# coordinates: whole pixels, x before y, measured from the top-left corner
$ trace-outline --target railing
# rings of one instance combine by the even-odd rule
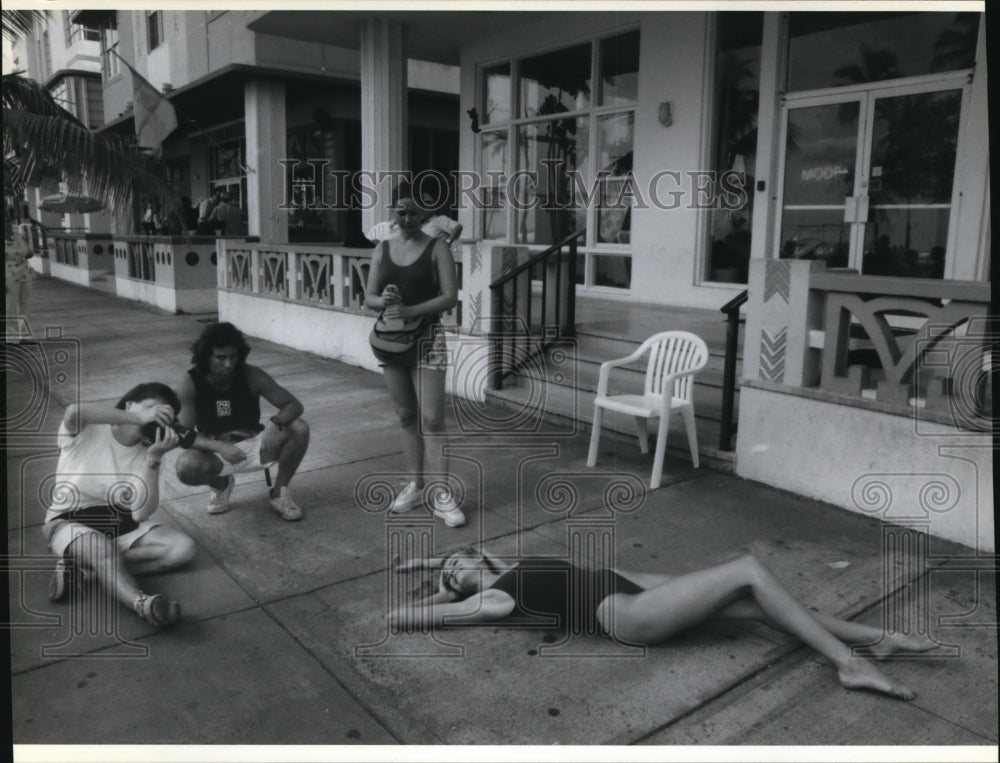
[[[819,388],[833,393],[864,398],[900,408],[918,407],[953,414],[962,427],[976,429],[984,425],[984,410],[991,406],[987,381],[992,339],[987,327],[991,290],[990,284],[925,279],[876,277],[820,271],[811,274],[809,286],[813,294],[823,298],[823,330],[810,337],[810,347],[823,350],[819,370]]]
[[[76,236],[61,236],[56,234],[50,237],[54,245],[55,259],[56,263],[79,267],[79,255]]]
[[[737,430],[737,424],[734,420],[734,408],[736,388],[736,368],[739,337],[740,313],[740,307],[748,301],[748,291],[744,290],[724,305],[720,311],[726,315],[727,326],[723,378],[719,447],[720,451],[732,451],[732,438]]]
[[[578,231],[567,236],[490,284],[491,296],[497,318],[490,338],[492,363],[490,384],[493,389],[501,389],[504,379],[520,370],[528,360],[559,339],[575,336],[575,295],[578,241],[585,231]],[[537,267],[540,271],[541,295],[538,333],[533,318],[534,291],[530,281]],[[537,336],[542,338],[534,352],[522,352],[525,341]],[[523,310],[520,300],[519,287],[525,291]],[[563,257],[563,249],[568,245],[568,257]],[[504,362],[505,355],[511,359],[509,363]],[[527,280],[527,289],[522,288]]]
[[[226,244],[225,253],[223,288],[232,291],[320,307],[354,310],[364,310],[364,293],[369,271],[371,250],[334,246],[320,246],[299,244],[245,243],[241,242]],[[444,324],[454,324],[457,307],[441,317]]]

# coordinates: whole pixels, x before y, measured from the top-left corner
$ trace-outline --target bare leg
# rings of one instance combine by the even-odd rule
[[[445,478],[448,473],[448,460],[444,453],[447,437],[445,426],[445,384],[446,372],[422,368],[416,368],[413,373],[413,382],[419,396],[419,405],[421,433],[424,445],[424,455],[427,473],[434,475],[438,478]]]
[[[679,576],[634,595],[618,595],[605,599],[597,613],[603,626],[627,641],[652,644],[661,642],[723,610],[744,597],[751,596],[767,617],[782,629],[798,638],[834,663],[842,685],[850,689],[871,689],[909,700],[915,695],[906,687],[891,680],[869,662],[860,658],[852,658],[850,649],[819,623],[805,607],[793,598],[768,569],[755,557],[747,556],[712,568]],[[613,615],[613,623],[606,622]]]
[[[177,461],[177,477],[184,485],[195,486],[207,485],[218,491],[226,487],[228,479],[219,475],[224,465],[222,459],[212,453],[191,449],[181,453]]]
[[[886,633],[880,628],[825,615],[807,609],[812,617],[839,639],[851,644],[871,645],[870,654],[877,659],[883,659],[899,651],[910,652],[924,652],[935,648],[939,645],[931,639],[911,635]],[[731,604],[719,613],[721,617],[734,620],[756,620],[779,630],[783,630],[779,625],[768,618],[763,610],[753,600],[748,598]]]
[[[69,553],[82,570],[92,575],[99,581],[106,591],[131,609],[142,593],[134,576],[127,568],[113,541],[99,533],[87,533],[75,538],[68,548]]]
[[[122,554],[125,565],[132,574],[139,576],[158,574],[173,570],[190,562],[195,557],[196,549],[194,541],[185,534],[164,526],[158,526],[148,532]]]
[[[387,365],[384,368],[384,376],[389,394],[397,410],[402,430],[402,440],[407,472],[411,475],[419,488],[423,487],[424,442],[419,430],[418,417],[418,403],[410,368]]]
[[[279,468],[269,495],[273,498],[278,496],[281,488],[288,485],[302,461],[308,447],[310,436],[310,431],[308,423],[300,418],[288,425],[285,438],[277,458]],[[261,461],[265,463],[273,459],[272,455],[261,452]]]

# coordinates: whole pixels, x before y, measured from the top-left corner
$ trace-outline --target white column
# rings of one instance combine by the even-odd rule
[[[756,260],[773,257],[775,237],[779,234],[774,229],[776,194],[781,168],[778,163],[781,152],[780,140],[781,92],[785,66],[783,42],[785,38],[783,14],[776,12],[764,13],[761,66],[759,90],[758,134],[756,150],[756,164],[754,174],[757,183],[763,182],[766,186],[760,192],[755,188],[747,188],[748,192],[754,200],[752,223],[751,258]]]
[[[246,141],[248,234],[259,236],[263,242],[287,243],[287,211],[279,208],[285,201],[285,189],[283,168],[278,162],[286,154],[286,120],[285,87],[281,82],[252,81],[245,84],[245,129]]]
[[[407,123],[407,59],[405,49],[405,28],[400,22],[378,19],[368,19],[362,22],[360,40],[362,157],[362,171],[372,172],[403,171],[408,170]],[[378,196],[374,207],[362,210],[362,230],[366,231],[377,222],[390,219],[386,208],[389,202],[388,194],[397,181],[388,180],[377,185]]]

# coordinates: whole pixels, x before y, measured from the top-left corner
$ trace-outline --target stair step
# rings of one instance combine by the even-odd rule
[[[597,389],[601,363],[623,355],[599,357],[570,342],[548,347],[542,360],[547,378],[558,383],[569,384],[593,391]],[[647,355],[632,363],[611,369],[609,391],[616,393],[615,385],[624,384],[628,391],[642,388],[648,360]],[[695,377],[695,384],[720,389],[720,395],[724,376],[724,357],[710,356],[708,363]],[[737,361],[735,378],[739,379],[742,368],[742,361]]]
[[[627,356],[641,345],[647,337],[633,337],[601,331],[593,328],[588,328],[584,330],[578,330],[576,337],[567,341],[576,345],[582,354],[601,358],[605,360],[614,358]],[[722,341],[711,341],[705,340],[711,357],[725,358],[725,336],[723,332]],[[741,324],[737,347],[737,359],[741,361],[742,355],[744,329]]]
[[[593,417],[595,393],[555,384],[548,384],[541,388],[524,383],[499,390],[488,390],[486,395],[489,402],[511,410],[523,411],[530,406],[540,420],[556,423],[564,423],[568,420],[577,422],[578,429],[589,437]],[[696,396],[695,405],[699,453],[708,466],[725,471],[733,471],[735,455],[732,451],[719,451],[718,446],[720,427],[718,417],[718,406],[713,407],[706,403],[700,407]],[[602,438],[607,437],[638,447],[634,419],[614,412],[605,411]],[[673,417],[668,435],[668,451],[686,458],[690,458],[685,430],[679,417]],[[655,448],[655,426],[651,426],[650,448]]]

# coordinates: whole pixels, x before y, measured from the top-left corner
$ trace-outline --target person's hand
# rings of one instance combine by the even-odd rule
[[[247,456],[242,450],[232,443],[224,442],[220,442],[217,452],[222,459],[227,462],[235,465],[241,463],[246,460]]]
[[[260,452],[261,461],[264,462],[277,458],[284,442],[284,437],[282,432],[274,422],[269,421],[265,427],[261,441]]]
[[[408,319],[415,316],[411,307],[408,306],[401,303],[395,303],[386,307],[385,312],[385,317],[391,319]]]
[[[400,296],[398,291],[390,285],[383,290],[381,297],[386,308],[391,306],[400,302]]]
[[[149,447],[147,452],[151,456],[157,459],[161,458],[165,453],[179,445],[180,438],[173,429],[168,426],[166,427],[158,427],[155,440]]]
[[[143,425],[154,422],[164,429],[168,428],[175,418],[175,413],[173,408],[169,405],[160,403],[150,408],[143,408],[135,411],[140,419],[140,425]]]

